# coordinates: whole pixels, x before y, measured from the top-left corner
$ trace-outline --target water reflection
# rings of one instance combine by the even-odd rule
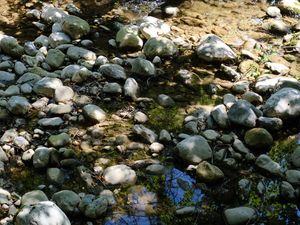
[[[159,224],[158,221],[159,220],[155,217],[152,217],[144,215],[143,216],[131,215],[124,215],[120,214],[115,216],[114,217],[114,218],[106,222],[105,225],[154,225]]]

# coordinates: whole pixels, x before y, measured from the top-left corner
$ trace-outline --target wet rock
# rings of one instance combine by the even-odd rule
[[[62,28],[63,32],[67,33],[70,37],[74,39],[78,39],[87,34],[90,32],[90,27],[88,23],[84,20],[76,16],[74,16],[70,15],[65,17],[62,22]]]
[[[249,127],[255,127],[257,118],[257,114],[256,116],[257,111],[254,106],[249,103],[249,102],[242,100],[240,100],[238,101],[232,105],[228,111],[228,117],[231,122],[238,125]]]
[[[150,38],[145,44],[143,50],[144,54],[149,58],[153,58],[156,56],[163,57],[167,57],[174,56],[176,53],[177,55],[178,50],[174,43],[170,40],[164,37],[156,37],[154,38]]]
[[[262,128],[254,128],[247,131],[244,138],[245,140],[245,142],[250,148],[263,150],[268,149],[266,150],[270,149],[273,143],[273,138],[272,136],[266,129]]]
[[[22,208],[18,213],[15,218],[15,224],[18,225],[27,225],[33,223],[37,225],[71,225],[70,221],[60,208],[54,203],[49,201],[44,201],[32,205],[28,205]]]
[[[18,86],[14,85],[10,85],[4,92],[0,91],[0,96],[9,96],[18,95],[20,94],[20,90]]]
[[[135,171],[133,170],[129,167],[125,165],[114,165],[116,166],[111,166],[105,169],[103,173],[104,180],[108,183],[110,184],[117,185],[115,184],[127,185],[131,185],[135,183],[137,178]]]
[[[57,8],[50,4],[45,4],[42,9],[41,14],[41,18],[47,22],[48,23],[50,23],[61,22],[63,18],[67,16],[67,13],[62,10]]]
[[[199,163],[204,160],[210,159],[212,156],[212,151],[209,145],[208,144],[206,139],[201,136],[191,136],[178,143],[176,147],[178,149],[178,153],[181,158],[187,162],[190,163],[194,164]]]
[[[133,130],[134,133],[140,136],[145,140],[150,143],[152,143],[156,141],[157,139],[157,134],[156,134],[151,130],[142,125],[134,125]]]
[[[115,64],[105,64],[101,66],[100,65],[99,71],[101,74],[108,78],[110,78],[120,80],[125,80],[126,78],[126,73],[123,67],[119,65]]]
[[[59,46],[64,44],[68,44],[71,43],[71,38],[66,34],[62,32],[53,32],[55,33],[51,33],[48,39],[48,42],[52,48],[55,48]]]
[[[298,90],[291,88],[283,88],[275,93],[271,95],[271,96],[266,102],[263,106],[262,109],[265,115],[269,117],[290,118],[296,117],[300,115],[300,90]]]
[[[236,55],[230,47],[225,44],[221,38],[217,36],[212,34],[209,34],[202,37],[196,50],[196,52],[199,58],[204,60],[208,62],[212,62],[216,61],[218,62],[222,62],[230,60],[234,60],[236,57]]]
[[[296,167],[300,167],[300,147],[297,147],[294,151],[291,156],[292,164]]]
[[[44,192],[40,190],[34,190],[29,192],[28,192],[23,195],[21,199],[21,203],[23,206],[26,205],[30,205],[45,201],[48,201],[48,198]]]
[[[38,75],[33,73],[29,73],[29,72],[24,74],[17,80],[17,84],[24,84],[26,83],[32,85],[34,84],[42,78]]]
[[[142,112],[139,111],[135,113],[134,116],[134,121],[137,123],[144,123],[148,121],[148,118],[146,114]]]
[[[146,173],[153,175],[162,175],[164,174],[166,169],[163,165],[157,164],[153,164],[148,166],[147,166],[145,170],[146,170]]]
[[[259,117],[258,120],[259,126],[269,130],[280,130],[282,127],[283,123],[281,119],[280,118],[268,117]]]
[[[267,62],[265,65],[273,72],[280,75],[284,75],[288,73],[289,72],[289,68],[286,66],[282,64],[278,63]]]
[[[44,35],[42,35],[38,36],[34,41],[34,44],[39,47],[48,47],[49,43],[49,39],[48,37]]]
[[[81,199],[80,198],[75,192],[68,190],[63,190],[53,194],[52,199],[62,211],[68,215],[70,215],[78,213],[79,211],[78,207]]]
[[[205,161],[203,161],[197,166],[196,171],[197,176],[202,180],[206,182],[214,182],[220,180],[224,178],[224,174],[218,167],[211,164]]]
[[[287,170],[286,173],[285,172],[287,182],[292,183],[290,184],[295,185],[299,186],[300,184],[300,171],[298,170]]]
[[[43,147],[39,147],[35,150],[32,160],[33,158],[33,166],[36,168],[43,168],[47,167],[50,159],[50,152],[51,152],[49,148]]]
[[[14,129],[8,129],[10,130],[6,130],[2,136],[0,140],[1,143],[7,143],[11,142],[18,136],[18,132]]]
[[[73,46],[75,47],[69,47],[67,51],[67,56],[71,59],[75,61],[82,59],[85,60],[95,61],[96,59],[97,58],[95,53],[89,50],[79,47]]]
[[[281,185],[280,186],[280,196],[285,200],[294,200],[296,197],[296,192],[292,185],[289,183],[285,181],[282,181]]]
[[[86,195],[85,195],[79,205],[80,211],[83,212],[84,215],[89,218],[94,219],[98,218],[107,211],[108,202],[106,198],[102,196],[98,198],[95,198],[95,196],[90,194]]]
[[[83,114],[87,120],[92,121],[90,122],[96,123],[103,122],[106,118],[106,114],[101,108],[97,106],[92,104],[88,104],[83,107]]]
[[[175,105],[175,101],[169,96],[164,94],[160,94],[159,96],[158,94],[158,102],[161,106],[166,107],[171,107]]]
[[[115,83],[106,83],[103,87],[103,92],[109,94],[120,94],[122,93],[122,89],[121,85],[118,85],[120,84],[113,82]]]
[[[35,83],[33,89],[34,92],[39,95],[49,97],[53,97],[55,92],[55,89],[59,87],[63,86],[62,82],[60,79],[56,78],[53,78],[45,77]]]
[[[70,136],[66,133],[60,133],[62,134],[55,135],[51,135],[48,140],[48,142],[51,146],[56,147],[60,147],[64,146],[70,142]]]
[[[48,63],[51,67],[55,68],[59,68],[64,63],[65,55],[64,53],[57,49],[50,49],[48,52],[46,59],[45,58],[46,63]]]
[[[139,34],[139,30],[138,26],[132,25],[128,25],[124,26],[117,32],[116,37],[116,42],[117,42],[119,47],[122,48],[132,48],[141,49],[143,45],[143,40],[139,37],[138,32]]]
[[[137,58],[135,59],[129,61],[129,62],[131,65],[131,72],[138,75],[143,76],[154,76],[156,73],[155,67],[152,62],[149,61],[141,58]]]
[[[252,221],[253,223],[257,218],[257,214],[255,209],[248,207],[239,207],[235,208],[225,209],[224,214],[226,222],[230,225],[241,225],[249,223]]]
[[[280,168],[281,168],[279,164],[275,162],[268,156],[264,154],[261,154],[256,160],[255,164],[261,169],[271,174],[276,175],[280,175]]]
[[[17,39],[11,36],[4,36],[3,39],[0,35],[0,47],[2,51],[8,55],[9,55],[15,58],[20,58],[24,53],[24,48],[20,45],[18,44]]]
[[[124,95],[130,97],[134,100],[136,100],[138,95],[139,87],[139,86],[135,79],[133,78],[127,78],[124,85],[123,90],[124,88]]]
[[[230,124],[230,123],[225,106],[222,104],[220,104],[213,108],[212,112],[211,110],[211,115],[218,125],[222,128],[228,128]]]
[[[12,114],[17,115],[23,115],[27,113],[30,110],[31,106],[31,105],[25,97],[17,96],[13,96],[8,100],[7,104],[7,108]]]
[[[56,127],[61,125],[65,122],[59,117],[54,117],[52,118],[45,118],[38,120],[38,124],[43,127]]]

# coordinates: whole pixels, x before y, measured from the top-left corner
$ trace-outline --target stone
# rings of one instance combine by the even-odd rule
[[[282,16],[281,13],[280,9],[278,7],[274,6],[271,6],[267,8],[266,13],[271,17],[276,17],[280,18]]]
[[[131,185],[135,183],[137,178],[135,171],[133,170],[129,167],[125,165],[114,165],[116,166],[111,166],[105,169],[103,173],[104,180],[109,184],[116,185],[116,184],[127,185]]]
[[[300,171],[298,170],[287,170],[286,173],[285,172],[287,182],[292,183],[290,184],[295,185],[299,186],[300,184]]]
[[[283,199],[288,201],[290,200],[294,200],[296,197],[296,192],[292,185],[289,183],[285,181],[282,181],[281,185],[280,186],[280,195]]]
[[[142,125],[134,125],[133,130],[134,133],[140,136],[145,140],[151,144],[157,140],[158,136],[153,131],[146,127]]]
[[[137,59],[130,60],[129,62],[131,65],[131,72],[138,75],[143,76],[153,76],[156,74],[156,70],[154,64],[151,62],[145,59],[139,58],[135,58]]]
[[[51,99],[54,95],[56,87],[57,88],[63,86],[62,82],[60,79],[56,78],[53,78],[45,77],[35,83],[33,87],[33,91],[37,94],[43,96],[50,97]]]
[[[202,180],[206,182],[214,182],[220,180],[224,178],[224,174],[218,167],[211,164],[205,161],[203,161],[198,165],[196,169],[196,173],[200,180]]]
[[[285,87],[293,87],[297,89],[296,87],[300,87],[300,82],[293,78],[280,76],[274,77],[265,75],[258,78],[256,84],[255,83],[255,88],[256,92],[260,93],[271,92],[278,90]]]
[[[98,198],[95,198],[95,196],[90,194],[86,194],[88,195],[85,195],[79,205],[80,211],[88,218],[95,219],[101,217],[107,210],[108,205],[108,201],[106,197],[102,196]]]
[[[0,95],[7,96],[19,95],[20,94],[20,90],[18,86],[14,85],[10,85],[4,92],[0,92]]]
[[[78,39],[85,35],[87,35],[90,31],[90,27],[87,21],[84,20],[76,16],[70,15],[64,18],[62,22],[62,30],[72,38],[74,39]]]
[[[84,48],[73,46],[71,47],[69,47],[67,51],[67,56],[71,59],[75,61],[82,59],[85,60],[91,61],[95,61],[96,59],[97,58],[95,53],[91,51]]]
[[[243,207],[239,207],[227,209],[224,212],[225,219],[228,224],[229,225],[241,225],[254,222],[257,218],[257,213],[255,209],[249,207],[245,207],[241,206]]]
[[[41,18],[47,22],[48,23],[50,23],[61,22],[63,18],[67,16],[67,13],[65,12],[61,9],[57,8],[50,4],[45,4],[42,9],[41,14]]]
[[[215,141],[220,137],[220,133],[216,131],[211,129],[208,129],[204,131],[203,130],[202,135],[208,140]]]
[[[63,104],[55,105],[57,104],[52,104],[48,106],[49,108],[49,112],[50,114],[59,115],[70,113],[71,113],[73,108],[72,109],[72,105],[68,104]]]
[[[149,38],[161,36],[170,32],[171,30],[169,25],[163,22],[165,21],[162,20],[151,16],[147,16],[137,21],[137,23],[139,26],[139,30],[143,37],[147,38],[145,39],[151,39]]]
[[[22,206],[26,205],[30,205],[45,201],[48,201],[48,198],[44,192],[40,190],[34,190],[29,192],[28,192],[23,195],[21,199],[21,202]]]
[[[62,211],[68,215],[77,214],[79,211],[78,207],[81,200],[78,194],[70,190],[63,190],[53,194],[52,199]]]
[[[50,152],[51,152],[49,148],[43,147],[39,147],[35,150],[32,160],[33,158],[33,166],[36,168],[43,168],[47,167],[50,159]]]
[[[50,201],[44,201],[31,205],[27,205],[22,208],[21,209],[18,213],[15,218],[15,225],[26,225],[34,223],[36,225],[71,225],[71,224],[68,218],[58,206],[54,203]]]
[[[11,197],[12,197],[10,193],[6,190],[0,187],[0,204],[10,204],[11,202]]]
[[[106,83],[103,87],[103,89],[102,89],[104,93],[111,94],[120,94],[122,93],[122,89],[121,85],[117,84],[119,83],[114,82],[112,83]]]
[[[7,104],[7,108],[12,114],[17,115],[23,115],[27,113],[31,108],[31,105],[25,97],[17,96],[13,96],[8,100]]]
[[[41,35],[37,37],[34,41],[35,46],[40,47],[38,48],[44,47],[48,47],[49,43],[49,39],[48,37],[44,35]]]
[[[222,104],[215,106],[211,112],[211,115],[215,122],[222,128],[228,128],[230,124],[230,123],[226,109],[226,107]]]
[[[178,153],[180,157],[188,163],[196,164],[201,162],[201,161],[210,159],[212,156],[212,151],[206,139],[201,136],[191,136],[178,143],[176,147],[178,149]]]
[[[92,121],[90,122],[96,123],[103,122],[106,118],[106,114],[101,108],[97,106],[92,104],[88,104],[83,107],[83,114],[87,120]]]
[[[276,175],[280,175],[281,172],[280,171],[281,168],[279,164],[275,162],[268,156],[264,154],[262,154],[257,158],[255,162],[256,166],[264,171],[268,172],[270,174]]]
[[[55,48],[59,46],[64,44],[68,44],[71,43],[71,38],[66,34],[62,32],[53,32],[55,33],[51,33],[48,39],[48,42],[52,48]]]
[[[0,147],[0,161],[5,162],[7,162],[9,159],[5,151]]]
[[[224,62],[229,60],[233,60],[237,57],[233,50],[227,45],[225,44],[221,38],[217,36],[212,34],[209,34],[202,37],[196,50],[196,52],[199,58],[204,60],[208,62]]]
[[[65,57],[65,54],[59,50],[57,49],[50,49],[48,52],[48,53],[45,59],[46,63],[50,65],[53,68],[58,68],[63,65]]]
[[[67,102],[71,100],[74,96],[74,92],[72,88],[67,86],[60,86],[56,88],[54,92],[54,100],[57,102]]]
[[[240,100],[238,101],[232,105],[228,111],[228,117],[230,121],[231,122],[235,124],[247,127],[255,127],[256,125],[257,116],[256,114],[258,110],[252,105],[248,102],[244,100]]]
[[[277,35],[282,35],[287,34],[291,32],[291,30],[287,24],[283,21],[280,19],[270,19],[265,21],[262,27],[267,30]]]
[[[133,78],[127,78],[124,85],[123,90],[124,88],[124,95],[130,97],[134,100],[136,100],[138,95],[139,87],[139,86],[135,79]]]
[[[117,42],[119,47],[122,48],[130,48],[141,49],[143,45],[143,41],[139,36],[138,34],[139,30],[138,26],[134,25],[127,25],[125,26],[124,26],[117,32],[116,37],[116,42]]]
[[[177,54],[178,50],[174,43],[170,40],[164,37],[153,37],[155,38],[150,38],[145,44],[143,50],[143,51],[147,58],[154,58],[155,56],[164,57],[169,57],[173,56]]]
[[[161,152],[164,148],[164,145],[160,143],[156,142],[152,143],[149,147],[150,151],[153,153],[157,153]]]
[[[265,65],[273,72],[280,75],[285,75],[289,72],[289,68],[286,66],[282,64],[278,63],[267,62]]]
[[[170,134],[167,130],[164,129],[160,131],[159,137],[159,141],[163,143],[167,143],[171,141],[172,139],[172,138]]]
[[[246,145],[253,149],[263,150],[267,150],[270,149],[273,144],[273,138],[272,136],[266,129],[262,128],[255,128],[251,129],[246,132],[244,137]]]
[[[283,124],[282,120],[280,118],[270,117],[259,117],[258,120],[259,126],[264,128],[268,130],[280,130],[282,128]]]
[[[235,81],[239,80],[241,78],[241,74],[237,72],[237,71],[230,67],[223,64],[221,64],[220,69],[220,71],[229,79],[227,80]]]
[[[158,102],[161,106],[166,107],[171,107],[175,105],[175,101],[169,96],[164,94],[159,94],[157,100],[158,98]]]
[[[262,96],[252,91],[247,91],[242,95],[242,99],[243,99],[253,104],[258,103],[259,103],[259,104],[263,102],[263,100]]]
[[[242,81],[235,82],[232,87],[233,92],[240,94],[243,94],[249,90],[249,85],[250,85],[249,81],[245,80],[240,80]]]
[[[28,84],[33,85],[42,78],[39,75],[32,73],[29,72],[24,74],[17,80],[17,84]]]
[[[52,184],[62,185],[64,182],[64,175],[63,171],[58,168],[48,168],[47,171],[46,176],[47,174],[47,180]]]
[[[48,142],[50,146],[57,147],[62,147],[66,145],[70,142],[70,136],[66,133],[61,133],[57,135],[52,135],[48,138]]]
[[[20,58],[24,53],[24,48],[20,45],[18,43],[17,39],[11,36],[4,36],[2,39],[0,36],[0,49],[5,53],[10,56],[14,57],[15,58]]]
[[[108,78],[110,78],[118,80],[125,80],[126,78],[126,73],[123,67],[119,65],[115,64],[105,64],[101,66],[100,65],[99,71],[102,75]]]
[[[237,139],[235,139],[233,143],[233,148],[237,151],[244,154],[249,154],[250,152],[250,150],[245,146],[241,140]]]
[[[294,14],[295,15],[299,15],[300,13],[300,4],[298,0],[284,0],[280,1],[278,6],[281,10],[282,11],[286,13]]]
[[[300,147],[297,147],[294,151],[291,156],[291,160],[293,165],[298,168],[299,166],[300,168]]]
[[[151,175],[162,175],[164,174],[166,169],[163,165],[157,164],[153,164],[148,166],[147,166],[145,170],[146,172],[147,173]]]
[[[6,143],[13,142],[16,137],[18,136],[18,132],[14,129],[8,129],[10,130],[6,130],[2,136],[0,140],[0,143]]]
[[[140,111],[139,111],[135,113],[134,116],[134,121],[137,123],[146,123],[148,120],[148,118],[146,114]]]
[[[16,77],[17,76],[13,73],[8,72],[4,71],[0,71],[0,84],[9,84],[14,82]]]
[[[289,118],[294,118],[299,116],[300,114],[300,90],[298,90],[291,88],[283,88],[281,89],[270,96],[265,103],[262,108],[264,115],[269,116],[267,117]]]
[[[65,122],[59,117],[54,117],[50,118],[45,118],[38,120],[38,124],[41,126],[46,127],[56,127],[61,125]]]
[[[223,98],[223,104],[228,108],[230,108],[236,101],[237,103],[237,98],[232,94],[230,93],[228,93],[224,95]]]
[[[28,147],[30,144],[27,139],[22,136],[19,136],[15,138],[14,141],[14,145],[19,148],[25,151]]]

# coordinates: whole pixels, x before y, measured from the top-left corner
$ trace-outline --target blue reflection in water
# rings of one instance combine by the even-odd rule
[[[155,217],[152,217],[144,215],[145,216],[129,215],[122,215],[118,218],[115,218],[106,222],[105,221],[105,225],[150,225],[159,224],[158,221],[159,220]]]
[[[175,168],[173,168],[168,171],[166,175],[165,188],[165,192],[168,197],[177,205],[183,200],[185,195],[188,191],[192,191],[190,202],[195,203],[195,205],[199,203],[204,195],[200,189],[193,188],[196,182],[196,181],[187,174]]]

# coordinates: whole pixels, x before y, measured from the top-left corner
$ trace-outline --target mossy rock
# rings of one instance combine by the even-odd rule
[[[244,138],[245,140],[245,142],[250,148],[258,150],[269,150],[273,144],[273,138],[272,136],[266,129],[262,128],[254,128],[247,131]]]

